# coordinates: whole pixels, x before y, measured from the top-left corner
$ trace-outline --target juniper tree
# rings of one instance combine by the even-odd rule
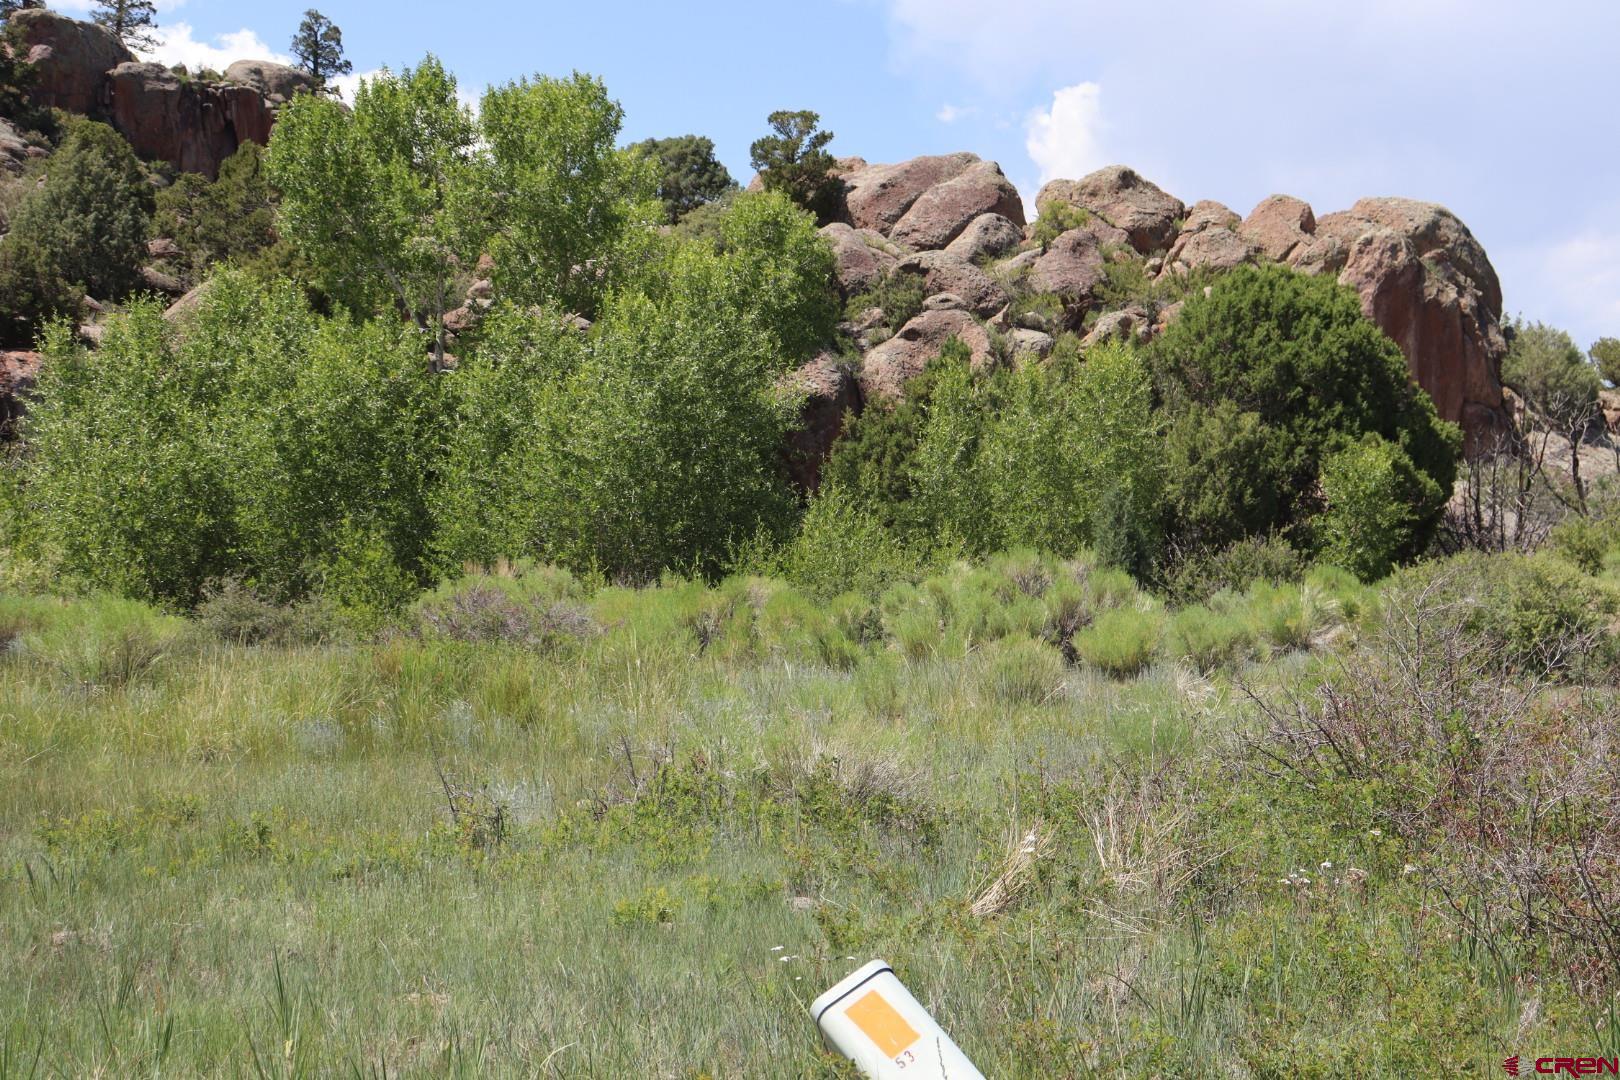
[[[758,171],[766,190],[782,192],[823,221],[830,219],[843,184],[832,172],[836,161],[825,148],[835,136],[830,132],[817,130],[821,118],[814,111],[777,111],[769,115],[768,122],[774,134],[755,141],[751,147],[751,162]]]
[[[157,43],[153,32],[155,28],[155,0],[100,0],[93,15],[93,21],[114,33],[124,45],[133,50],[149,49]]]
[[[352,73],[353,63],[343,57],[342,30],[317,10],[308,9],[291,43],[291,50],[303,70],[310,74],[320,88],[326,91],[329,78]]]

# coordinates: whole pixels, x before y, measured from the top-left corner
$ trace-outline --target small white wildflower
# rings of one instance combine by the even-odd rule
[[[800,976],[796,976],[798,977],[795,977],[795,981],[802,981],[804,977]]]
[[[775,952],[780,952],[786,947],[782,945],[777,945],[772,947],[770,951]]]
[[[1320,869],[1324,871],[1331,870],[1334,864],[1330,861],[1325,861],[1320,864]]]
[[[779,958],[779,962],[787,963],[794,958],[790,956],[784,956]]]
[[[1419,868],[1415,864],[1408,863],[1403,866],[1402,873],[1403,876],[1409,875],[1417,872]]]
[[[849,961],[853,961],[857,959],[855,956],[846,956],[845,959]]]
[[[1375,838],[1381,837],[1383,835],[1381,829],[1377,828],[1370,829],[1369,835]]]

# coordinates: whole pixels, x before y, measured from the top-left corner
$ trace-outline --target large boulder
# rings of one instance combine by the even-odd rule
[[[49,152],[44,149],[33,145],[13,123],[0,117],[0,173],[15,176],[21,174],[32,159],[45,156]],[[3,226],[3,217],[0,217],[0,226]]]
[[[1178,222],[1185,213],[1184,204],[1129,168],[1116,165],[1099,170],[1078,181],[1061,179],[1047,183],[1036,196],[1037,208],[1057,201],[1086,210],[1126,233],[1132,246],[1145,255],[1167,250],[1176,238]]]
[[[1064,232],[1041,253],[1026,253],[1017,258],[1034,255],[1028,262],[1026,285],[1032,292],[1056,294],[1064,300],[1075,326],[1092,303],[1094,291],[1104,278],[1105,259],[1095,233],[1085,227]]]
[[[896,263],[895,257],[885,250],[886,242],[878,234],[862,230],[856,230],[844,223],[832,223],[820,230],[831,245],[835,260],[834,273],[840,293],[846,299],[875,287]]]
[[[109,75],[111,121],[142,158],[165,161],[182,171],[217,176],[219,165],[245,142],[267,143],[275,117],[267,100],[252,86],[234,83],[201,83],[184,80],[159,64],[130,62],[117,65]]]
[[[933,310],[923,312],[904,325],[896,335],[872,349],[865,355],[858,378],[864,399],[895,401],[903,397],[906,384],[922,372],[929,361],[939,356],[946,342],[955,336],[970,349],[972,367],[977,371],[988,365],[993,357],[989,333],[968,312],[957,310]]]
[[[1302,245],[1309,243],[1316,231],[1316,220],[1311,207],[1304,201],[1291,196],[1274,194],[1258,204],[1239,228],[1239,234],[1251,243],[1266,257],[1275,261],[1285,261]]]
[[[78,21],[40,7],[14,12],[9,21],[19,35],[35,73],[32,95],[39,104],[82,115],[99,115],[107,73],[121,64],[133,61],[135,57],[113,33],[94,23]]]
[[[822,468],[836,442],[842,436],[848,416],[860,414],[864,402],[859,384],[851,368],[833,353],[825,352],[788,376],[788,384],[792,392],[803,395],[798,425],[788,438],[787,463],[790,477],[803,491],[815,491],[819,486]]]
[[[996,214],[1021,227],[1024,222],[1022,200],[1017,190],[994,162],[977,161],[952,178],[929,189],[920,195],[889,233],[890,239],[918,250],[943,249],[981,215]]]
[[[944,251],[925,251],[898,261],[895,271],[923,276],[925,295],[950,294],[959,297],[967,309],[981,316],[989,316],[1004,308],[1010,299],[1006,291],[983,271],[968,261]]]
[[[1000,256],[1020,245],[1024,237],[1024,228],[1007,217],[996,213],[985,213],[974,219],[944,250],[948,253],[970,261]]]
[[[314,92],[317,87],[313,77],[299,69],[263,60],[239,60],[228,66],[223,77],[226,82],[250,87],[273,104],[279,104],[289,100],[298,92]]]
[[[858,229],[871,229],[887,236],[925,192],[936,186],[952,179],[980,160],[975,154],[965,153],[919,157],[902,163],[871,165],[854,168],[843,174],[846,189],[844,199],[846,221]]]
[[[1296,248],[1289,261],[1304,272],[1337,274],[1340,282],[1357,290],[1365,314],[1402,348],[1415,381],[1431,395],[1441,416],[1463,426],[1467,450],[1473,455],[1492,449],[1510,425],[1500,378],[1500,364],[1507,347],[1501,328],[1502,298],[1499,280],[1481,245],[1456,215],[1436,204],[1397,198],[1361,199],[1349,211],[1323,216],[1311,241]]]
[[[1205,200],[1195,204],[1165,258],[1161,275],[1184,274],[1200,269],[1229,270],[1254,259],[1258,249],[1236,231],[1241,222],[1237,214],[1218,202]]]
[[[41,354],[30,351],[0,351],[0,441],[7,441],[14,437],[17,423],[24,415],[27,396],[32,390],[40,368]]]

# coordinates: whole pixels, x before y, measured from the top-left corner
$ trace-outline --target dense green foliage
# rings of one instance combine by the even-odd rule
[[[408,591],[425,568],[431,457],[444,437],[441,392],[406,333],[385,323],[355,324],[317,319],[291,285],[264,289],[237,274],[218,277],[183,335],[176,335],[153,305],[139,304],[111,323],[100,349],[88,354],[61,330],[49,335],[39,403],[27,420],[26,502],[40,542],[91,584],[142,597],[192,604],[215,581],[234,574],[283,597],[305,593],[342,569],[362,576],[354,561],[380,550],[386,564],[354,587],[375,587],[378,573]]]
[[[715,156],[713,140],[695,134],[660,139],[650,138],[630,146],[631,150],[652,160],[657,166],[656,195],[664,204],[668,222],[672,224],[701,206],[707,205],[738,189],[737,184]]]
[[[2,243],[35,244],[62,280],[74,283],[99,300],[121,300],[138,287],[153,204],[152,188],[128,143],[109,126],[78,119],[59,149],[44,163],[42,181],[26,195],[12,216],[11,229]]]
[[[278,200],[264,167],[262,149],[250,140],[222,163],[216,181],[194,173],[181,174],[170,186],[157,192],[152,232],[173,240],[181,251],[175,265],[185,284],[197,284],[214,267],[225,263],[248,264],[269,251],[277,242],[275,219]]]
[[[31,349],[41,327],[55,317],[73,317],[84,294],[63,279],[52,255],[38,243],[23,237],[12,235],[0,240],[0,348]]]
[[[309,9],[305,13],[290,45],[290,51],[301,69],[312,77],[319,88],[330,92],[334,89],[328,83],[333,77],[350,74],[353,69],[352,62],[344,57],[341,29],[317,10]]]
[[[1210,546],[1304,522],[1320,510],[1316,494],[1324,461],[1369,433],[1383,439],[1429,482],[1405,488],[1417,501],[1402,512],[1413,523],[1402,549],[1410,554],[1425,549],[1454,481],[1461,436],[1455,426],[1439,420],[1428,396],[1412,384],[1400,349],[1364,317],[1354,292],[1327,278],[1301,275],[1282,267],[1240,268],[1218,281],[1207,296],[1196,294],[1151,350],[1158,391],[1169,423],[1171,531]]]
[[[843,184],[832,172],[836,160],[825,149],[834,137],[832,132],[817,130],[821,118],[813,111],[784,111],[772,112],[767,120],[774,134],[757,139],[751,146],[751,161],[767,191],[780,191],[824,221],[830,218]]]

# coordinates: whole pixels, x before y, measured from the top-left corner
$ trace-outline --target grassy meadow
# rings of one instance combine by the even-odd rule
[[[1555,658],[1563,679],[1482,677],[1504,646],[1492,633],[1534,607],[1483,560],[1412,572],[1372,588],[1329,570],[1171,610],[1113,570],[1023,553],[950,569],[870,598],[815,599],[768,578],[619,589],[528,566],[475,575],[423,598],[401,624],[361,640],[255,644],[252,619],[179,619],[127,600],[0,593],[0,1076],[300,1076],[835,1077],[853,1074],[820,1047],[807,1003],[858,963],[884,957],[989,1077],[1488,1075],[1507,1052],[1616,1053],[1607,916],[1610,772],[1614,694]]]

